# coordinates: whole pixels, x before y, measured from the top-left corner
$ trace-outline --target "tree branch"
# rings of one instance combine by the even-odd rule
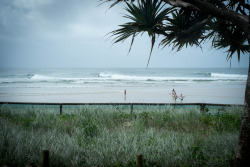
[[[209,14],[216,17],[226,20],[231,22],[237,26],[241,27],[243,30],[249,34],[250,34],[250,27],[249,29],[250,24],[248,24],[249,20],[248,21],[248,17],[241,15],[235,13],[235,12],[228,9],[219,9],[215,6],[208,2],[206,2],[202,0],[181,0],[184,1],[187,3],[194,5],[200,9],[201,11]]]
[[[250,34],[250,24],[248,24],[249,22],[249,16],[245,15],[242,15],[236,12],[237,11],[230,10],[227,8],[221,7],[223,8],[218,8],[211,3],[208,2],[204,0],[161,0],[163,1],[170,5],[174,7],[178,7],[183,8],[195,10],[199,11],[203,13],[206,13],[215,17],[231,22],[235,25],[241,28],[248,34]],[[115,0],[118,2],[124,2],[129,0]],[[250,5],[246,4],[244,4],[244,7],[249,7]],[[112,1],[116,1],[114,0],[105,0],[105,1],[105,2]],[[100,1],[104,1],[104,0],[100,0]]]
[[[192,9],[200,11],[200,9],[194,5],[186,2],[184,2],[181,0],[162,0],[165,2],[170,5],[174,7],[180,7]]]
[[[209,21],[210,22],[213,17],[214,16],[209,15],[208,17],[200,22],[197,23],[190,27],[186,30],[181,33],[183,33],[188,34],[202,26],[206,25]]]

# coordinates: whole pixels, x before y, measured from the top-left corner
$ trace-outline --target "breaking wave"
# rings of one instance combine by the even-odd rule
[[[245,82],[247,78],[247,75],[239,74],[213,73],[207,72],[189,73],[185,72],[179,73],[162,73],[136,72],[126,72],[121,71],[115,72],[99,72],[97,73],[86,73],[86,75],[73,74],[69,73],[68,75],[48,74],[37,74],[28,73],[21,75],[8,76],[0,77],[0,86],[3,87],[9,86],[16,87],[22,86],[25,87],[47,87],[45,86],[54,87],[83,87],[108,86],[113,85],[117,86],[121,85],[126,86],[141,85],[151,85],[151,86],[167,84],[185,84],[205,82],[221,82],[225,83],[230,82]]]

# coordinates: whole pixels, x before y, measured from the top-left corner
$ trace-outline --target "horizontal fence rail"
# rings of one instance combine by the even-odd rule
[[[121,105],[126,105],[131,106],[131,114],[133,111],[133,106],[140,105],[157,106],[189,106],[193,105],[196,106],[200,106],[200,110],[203,111],[206,105],[207,106],[242,106],[244,105],[230,104],[225,104],[207,103],[52,103],[34,102],[0,102],[0,104],[4,104],[29,105],[56,105],[60,106],[60,114],[62,114],[62,106],[65,105],[65,106],[72,105],[114,105],[112,106]]]
[[[167,105],[200,105],[217,106],[242,106],[244,105],[236,104],[226,104],[208,103],[53,103],[35,102],[0,102],[0,104],[15,104],[32,105],[160,105],[158,106]]]

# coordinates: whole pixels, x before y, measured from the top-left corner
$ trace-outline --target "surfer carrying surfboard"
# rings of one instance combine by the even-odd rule
[[[177,96],[177,95],[174,89],[172,91],[172,96],[176,102]]]
[[[176,93],[174,89],[172,91],[172,96],[176,96]]]

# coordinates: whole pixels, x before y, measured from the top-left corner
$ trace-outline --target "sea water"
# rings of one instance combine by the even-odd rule
[[[9,102],[94,102],[161,102],[200,102],[215,103],[244,104],[244,95],[247,76],[247,68],[215,68],[207,69],[203,68],[187,69],[132,69],[128,68],[120,69],[106,69],[98,68],[84,69],[0,69],[0,101]],[[173,101],[171,94],[173,88],[179,97],[181,93],[184,97],[183,101],[179,99]],[[124,90],[128,93],[124,96]]]

